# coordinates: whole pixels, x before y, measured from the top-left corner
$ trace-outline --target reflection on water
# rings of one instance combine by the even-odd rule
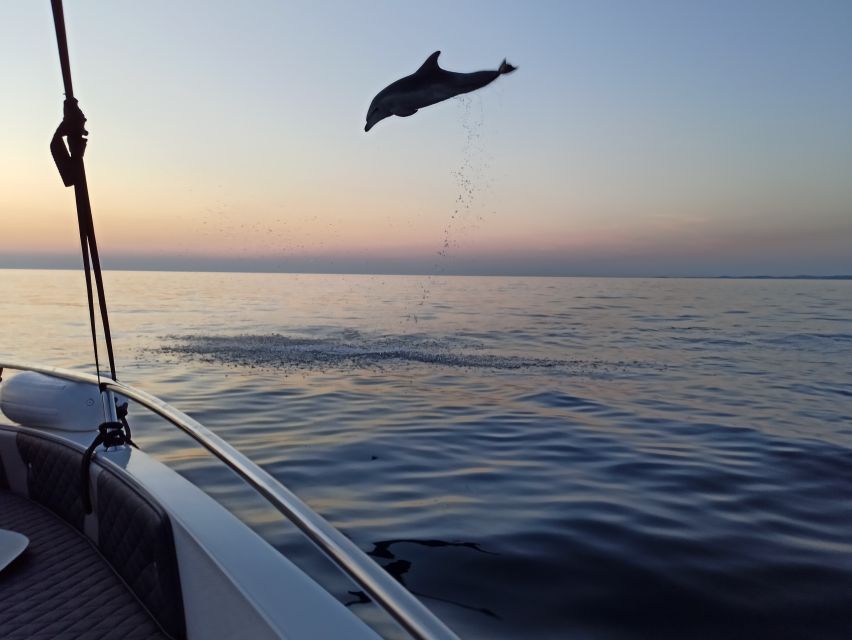
[[[516,278],[431,278],[424,303],[424,279],[414,277],[132,273],[105,273],[120,377],[171,402],[226,438],[321,512],[466,638],[852,638],[852,541],[852,288],[851,282]],[[83,277],[75,272],[0,271],[0,355],[92,370]],[[138,444],[200,484],[348,602],[357,599],[331,566],[318,562],[270,510],[186,438],[136,410],[132,423]],[[352,608],[372,620],[369,606]]]
[[[417,545],[430,548],[448,547],[465,548],[481,553],[497,555],[483,549],[477,543],[467,542],[452,542],[439,540],[401,539],[373,542],[373,548],[365,553],[378,561],[385,570],[410,591],[421,598],[437,601],[491,617],[499,620],[499,616],[488,608],[476,606],[442,597],[438,594],[432,594],[418,591],[406,583],[405,576],[412,568],[412,561],[396,555],[391,549],[392,545],[405,544]],[[347,602],[347,606],[369,603],[371,599],[362,591],[348,591],[357,599]]]

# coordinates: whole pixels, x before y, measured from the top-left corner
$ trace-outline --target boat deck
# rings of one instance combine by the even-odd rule
[[[17,559],[0,572],[0,637],[14,639],[90,639],[106,640],[117,639],[140,640],[168,638],[143,605],[90,541],[80,532],[39,504],[8,490],[0,489],[0,528],[15,531],[29,537],[29,546]]]

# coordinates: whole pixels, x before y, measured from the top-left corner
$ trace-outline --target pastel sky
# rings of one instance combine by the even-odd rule
[[[816,274],[852,273],[852,3],[847,0],[593,1],[267,1],[65,1],[74,85],[90,129],[87,169],[98,237],[106,268],[256,269],[337,272],[653,275]],[[62,89],[49,1],[3,2],[0,16],[0,266],[78,266],[80,261],[72,192],[61,185],[47,146],[61,115]],[[413,117],[387,119],[365,134],[363,120],[372,97],[388,83],[415,70],[432,51],[441,49],[441,66],[458,72],[495,68],[505,56],[520,69],[477,93],[424,109]]]

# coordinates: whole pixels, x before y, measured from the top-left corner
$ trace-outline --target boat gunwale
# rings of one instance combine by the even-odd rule
[[[151,411],[184,432],[241,477],[292,523],[325,555],[360,587],[413,637],[422,640],[440,639],[457,640],[458,636],[421,602],[348,538],[272,476],[231,445],[194,419],[153,395],[121,382],[83,372],[16,361],[0,362],[0,379],[4,370],[29,371],[71,381],[98,385],[102,390],[118,393]]]

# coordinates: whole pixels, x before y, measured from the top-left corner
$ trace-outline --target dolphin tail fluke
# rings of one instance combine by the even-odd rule
[[[498,68],[498,73],[503,74],[507,74],[514,71],[518,68],[508,63],[505,58],[500,65],[499,70]]]

